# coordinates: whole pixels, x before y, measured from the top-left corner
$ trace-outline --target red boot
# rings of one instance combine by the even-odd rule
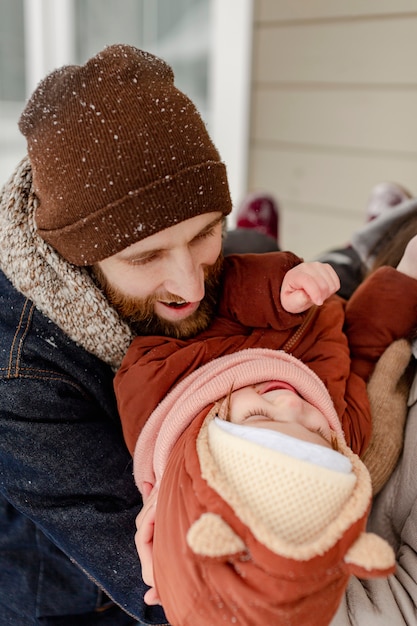
[[[278,242],[279,236],[279,208],[275,199],[270,195],[264,192],[255,192],[248,195],[241,204],[237,212],[237,228],[242,228],[253,229],[261,233],[269,236],[273,238]]]

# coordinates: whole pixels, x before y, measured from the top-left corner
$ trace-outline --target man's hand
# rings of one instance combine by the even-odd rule
[[[322,305],[325,300],[340,289],[340,281],[334,269],[328,263],[314,262],[304,262],[287,271],[282,283],[280,295],[282,308],[291,313],[300,313],[310,308],[313,304]]]
[[[136,548],[141,562],[143,582],[151,587],[144,595],[144,601],[149,605],[153,605],[160,604],[160,600],[155,586],[153,570],[153,542],[156,505],[158,489],[154,488],[152,492],[146,497],[146,501],[141,511],[136,518],[136,529],[135,540]]]

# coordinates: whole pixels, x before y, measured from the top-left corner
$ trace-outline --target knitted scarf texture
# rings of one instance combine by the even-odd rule
[[[71,264],[62,257],[37,234],[35,218],[38,201],[32,186],[32,173],[29,161],[26,156],[20,163],[0,193],[0,268],[16,289],[32,301],[38,310],[51,320],[69,337],[77,344],[115,369],[119,367],[122,359],[132,339],[132,334],[127,324],[123,322],[93,281],[88,270]]]

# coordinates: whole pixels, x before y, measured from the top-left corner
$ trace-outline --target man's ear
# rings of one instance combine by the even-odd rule
[[[360,578],[373,578],[384,577],[395,572],[395,555],[390,545],[382,538],[372,533],[362,533],[346,554],[344,558],[348,572]]]
[[[187,534],[187,542],[192,551],[197,555],[215,558],[232,555],[245,551],[245,545],[241,539],[219,515],[212,513],[203,513],[201,517],[192,524]]]

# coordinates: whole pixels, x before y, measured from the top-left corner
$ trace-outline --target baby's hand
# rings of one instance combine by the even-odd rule
[[[300,313],[310,308],[313,304],[320,305],[331,295],[335,293],[340,287],[340,281],[334,269],[328,263],[314,262],[304,262],[289,270],[284,277],[281,288],[280,296],[282,308],[291,313]]]
[[[401,272],[413,278],[417,279],[417,234],[408,242],[403,255],[396,269]]]

